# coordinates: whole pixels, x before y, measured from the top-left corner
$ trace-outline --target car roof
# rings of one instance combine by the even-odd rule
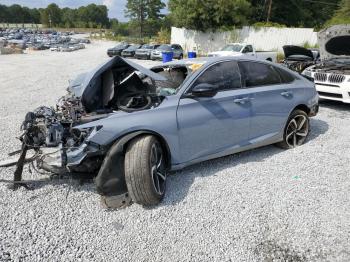
[[[252,58],[248,56],[223,56],[221,57],[202,57],[190,59],[175,60],[170,62],[165,63],[162,65],[176,65],[178,66],[182,65],[195,64],[210,64],[222,61],[249,61],[256,61],[269,63],[269,61],[256,59],[257,58]]]

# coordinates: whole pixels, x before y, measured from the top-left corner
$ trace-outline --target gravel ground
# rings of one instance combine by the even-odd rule
[[[113,212],[102,209],[93,184],[64,180],[33,184],[33,191],[21,189],[15,192],[8,190],[6,184],[0,184],[0,261],[218,261],[350,261],[350,182],[349,178],[350,156],[350,107],[339,103],[323,102],[318,116],[311,120],[312,133],[305,145],[294,150],[284,151],[271,146],[199,164],[173,174],[169,178],[167,195],[160,206],[148,209],[135,204],[125,209]],[[19,148],[19,144],[15,136],[26,112],[40,105],[53,105],[58,97],[64,94],[68,79],[106,60],[105,50],[111,43],[100,42],[91,44],[87,49],[71,53],[53,53],[46,51],[22,55],[0,56],[0,142],[1,148],[0,159],[6,158],[6,153]],[[0,178],[12,179],[13,169],[1,169]],[[24,173],[24,179],[42,179],[36,174],[32,174],[26,169]]]

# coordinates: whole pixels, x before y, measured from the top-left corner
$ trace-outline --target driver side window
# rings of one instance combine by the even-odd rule
[[[218,91],[237,89],[241,88],[241,78],[238,67],[237,63],[233,61],[227,61],[225,62],[221,62],[213,65],[204,71],[197,79],[193,85],[193,87],[202,84],[210,84],[218,88]]]
[[[249,53],[253,52],[253,49],[251,45],[247,45],[242,52],[243,53]]]

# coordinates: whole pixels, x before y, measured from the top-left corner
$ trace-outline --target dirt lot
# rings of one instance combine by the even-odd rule
[[[312,132],[306,144],[294,150],[285,151],[271,146],[199,164],[175,173],[169,178],[167,195],[160,206],[148,209],[135,204],[123,210],[111,212],[101,209],[93,183],[81,184],[77,181],[61,180],[33,184],[34,190],[28,191],[23,188],[14,193],[0,183],[0,261],[163,261],[350,261],[350,153],[350,106],[338,103],[322,102],[320,114],[311,121]],[[26,112],[40,105],[54,105],[57,98],[65,93],[68,80],[108,59],[105,53],[111,43],[97,42],[80,51],[69,53],[59,53],[47,51],[18,55],[0,56],[0,160],[6,158],[7,153],[20,147],[15,137]],[[12,179],[13,169],[1,169],[0,178]],[[24,173],[24,179],[42,179],[38,174],[32,174],[26,169]],[[155,62],[141,62],[149,66]]]

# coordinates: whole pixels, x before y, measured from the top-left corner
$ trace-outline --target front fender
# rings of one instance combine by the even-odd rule
[[[118,195],[127,194],[127,188],[125,180],[124,171],[124,157],[126,148],[129,142],[135,138],[141,135],[148,134],[156,136],[160,141],[166,153],[167,158],[168,168],[170,169],[171,154],[168,146],[165,140],[160,135],[148,130],[143,130],[127,134],[115,142],[107,153],[102,164],[98,174],[95,180],[96,187],[98,193],[104,196],[114,196]]]

